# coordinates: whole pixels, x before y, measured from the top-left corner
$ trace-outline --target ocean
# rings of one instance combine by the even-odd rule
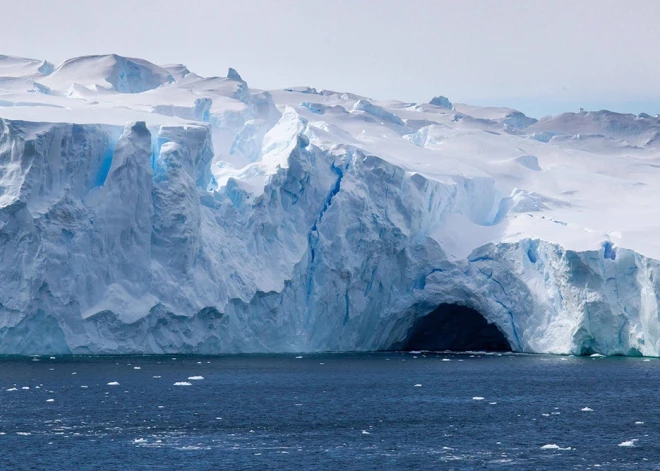
[[[660,469],[660,417],[658,403],[660,384],[660,359],[469,353],[391,352],[364,354],[310,354],[211,356],[78,356],[0,357],[0,469],[15,470],[252,470],[445,470],[520,469],[525,470]]]

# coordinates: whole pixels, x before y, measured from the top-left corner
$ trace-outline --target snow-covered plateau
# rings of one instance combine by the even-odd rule
[[[405,346],[416,326],[434,311],[464,313],[456,305],[471,309],[497,328],[515,352],[660,356],[660,119],[656,116],[582,111],[536,120],[512,109],[473,107],[437,97],[427,103],[381,102],[353,94],[302,87],[270,91],[252,90],[233,68],[225,77],[200,77],[182,65],[156,65],[144,60],[109,55],[74,58],[56,66],[46,61],[0,56],[0,354],[80,353],[205,353],[385,350]],[[470,328],[455,319],[437,332],[452,337],[447,325]]]

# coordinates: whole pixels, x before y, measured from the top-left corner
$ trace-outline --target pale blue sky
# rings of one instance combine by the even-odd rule
[[[0,53],[47,59],[56,63],[72,56],[113,52],[147,59],[157,63],[180,62],[202,75],[224,75],[228,66],[235,67],[252,87],[269,88],[304,85],[358,93],[375,98],[427,101],[434,95],[445,94],[452,100],[478,104],[513,106],[537,117],[566,110],[611,108],[618,111],[660,113],[660,0],[305,0],[175,0],[0,0],[3,22],[0,32]]]

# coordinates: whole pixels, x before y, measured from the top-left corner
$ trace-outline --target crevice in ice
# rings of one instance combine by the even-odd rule
[[[392,350],[410,351],[415,350],[428,350],[437,351],[441,350],[460,351],[511,351],[511,345],[503,333],[499,330],[495,324],[488,323],[484,316],[474,309],[459,304],[442,304],[425,316],[418,318],[409,330],[406,339],[402,342],[393,346]]]
[[[307,290],[307,299],[311,295],[314,278],[316,255],[316,248],[319,239],[318,226],[320,224],[325,213],[331,205],[334,198],[339,192],[341,188],[341,183],[344,176],[343,170],[340,166],[336,166],[334,161],[331,165],[332,170],[337,176],[337,178],[326,198],[323,206],[308,234],[308,245],[310,254],[309,271]]]
[[[101,164],[94,185],[98,187],[103,186],[105,182],[109,172],[112,164],[112,160],[114,152],[116,142],[111,144],[106,151],[101,159]]]
[[[606,259],[615,260],[616,258],[616,251],[612,243],[608,241],[603,244],[603,257]]]
[[[311,253],[311,261],[314,262],[315,254],[314,249],[317,243],[313,242],[313,235],[318,235],[318,224],[321,222],[324,215],[332,203],[333,198],[338,194],[341,188],[341,182],[343,178],[343,171],[341,167],[337,167],[333,161],[331,167],[332,171],[338,176],[335,183],[331,189],[318,216],[311,229],[310,234],[308,239],[310,243]]]

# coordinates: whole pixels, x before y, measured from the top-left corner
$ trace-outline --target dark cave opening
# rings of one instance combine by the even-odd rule
[[[421,350],[439,351],[443,350],[458,351],[482,351],[505,352],[511,351],[511,346],[502,332],[493,324],[489,323],[478,311],[465,306],[454,304],[441,304],[432,312],[416,320],[413,326],[409,329],[407,338],[395,349],[404,351]]]

